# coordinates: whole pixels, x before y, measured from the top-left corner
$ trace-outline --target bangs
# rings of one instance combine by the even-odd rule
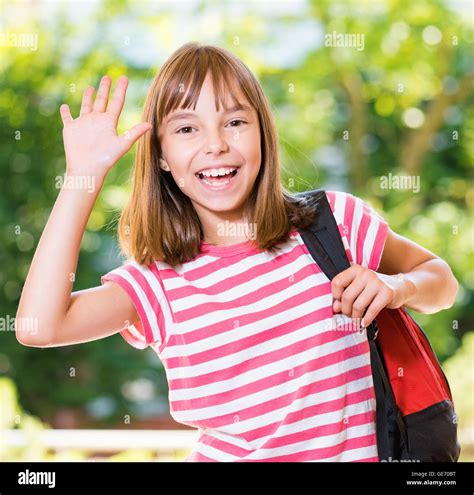
[[[219,111],[221,105],[225,109],[233,105],[243,106],[244,102],[238,100],[238,89],[237,82],[240,82],[240,91],[254,107],[245,84],[245,77],[239,77],[238,70],[230,65],[225,59],[215,52],[210,54],[203,50],[190,56],[189,60],[183,59],[179,61],[179,66],[170,68],[173,74],[164,86],[157,105],[157,122],[163,122],[167,115],[177,109],[195,109],[205,78],[210,72],[214,91],[216,111]]]

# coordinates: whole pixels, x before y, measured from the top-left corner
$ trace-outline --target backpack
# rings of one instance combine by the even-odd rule
[[[404,307],[394,309],[384,308],[367,328],[376,405],[376,430],[378,454],[380,462],[457,462],[461,449],[457,437],[457,418],[448,381],[424,332]],[[339,273],[351,267],[338,228],[324,190],[313,190],[295,195],[308,197],[315,205],[315,215],[311,226],[300,230],[300,234],[311,256],[330,280]]]

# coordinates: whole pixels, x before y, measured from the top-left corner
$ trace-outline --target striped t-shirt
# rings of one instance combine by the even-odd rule
[[[176,421],[199,429],[199,439],[186,461],[378,461],[375,424],[375,400],[367,338],[348,316],[333,314],[331,283],[311,257],[298,231],[293,230],[289,241],[279,244],[275,253],[256,248],[251,240],[232,245],[220,246],[203,243],[201,252],[195,259],[175,267],[158,260],[146,268],[131,260],[102,277],[102,282],[113,281],[119,284],[133,300],[140,319],[120,332],[124,339],[139,350],[151,346],[165,367],[169,389],[170,413]],[[364,201],[348,193],[328,191],[327,195],[350,261],[374,270],[378,269],[389,225]]]

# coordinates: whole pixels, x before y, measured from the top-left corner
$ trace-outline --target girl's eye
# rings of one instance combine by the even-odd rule
[[[247,123],[245,121],[238,119],[234,119],[234,120],[229,123],[231,124],[235,122],[238,122],[243,124]],[[235,124],[234,126],[230,126],[232,127],[236,127]]]
[[[181,134],[191,134],[188,132],[180,132],[186,129],[191,129],[193,128],[189,126],[185,126],[187,127],[184,127],[176,131],[176,133]]]

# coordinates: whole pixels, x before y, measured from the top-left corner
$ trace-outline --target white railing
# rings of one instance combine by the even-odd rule
[[[49,450],[60,451],[66,449],[77,449],[95,453],[112,454],[131,449],[146,449],[160,453],[168,454],[181,450],[191,450],[197,439],[198,430],[127,430],[77,429],[45,429],[35,435],[35,440]],[[30,440],[23,430],[5,430],[1,433],[2,441],[8,447],[20,448],[26,446]]]

